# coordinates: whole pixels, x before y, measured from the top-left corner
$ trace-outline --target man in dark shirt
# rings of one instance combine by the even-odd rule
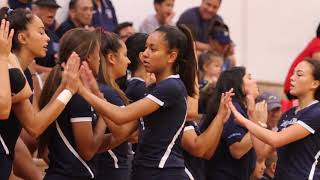
[[[71,0],[69,4],[69,16],[66,21],[63,22],[56,31],[56,33],[60,39],[62,37],[64,33],[71,29],[79,27],[90,28],[91,23],[93,14],[93,4],[91,0]]]
[[[187,10],[180,16],[178,21],[177,24],[186,24],[191,30],[192,31],[196,41],[196,47],[198,51],[206,51],[210,49],[210,47],[208,43],[208,39],[210,27],[212,22],[217,20],[222,21],[223,21],[221,17],[216,13],[219,9],[221,4],[221,0],[202,0],[202,2],[200,6],[199,7],[195,7]]]

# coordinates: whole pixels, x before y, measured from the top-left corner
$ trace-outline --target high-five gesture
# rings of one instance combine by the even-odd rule
[[[64,87],[69,90],[74,94],[78,91],[79,85],[79,75],[80,59],[79,55],[77,53],[73,52],[70,56],[66,64],[65,66],[64,64],[64,70],[62,76],[62,84],[66,86]]]
[[[232,98],[233,94],[234,96],[233,89],[230,89],[228,92],[222,93],[220,103],[219,109],[217,115],[221,116],[222,120],[223,118],[223,123],[227,123],[226,122],[228,119],[231,113],[228,103],[231,102]]]
[[[0,31],[0,61],[4,61],[4,60],[8,61],[8,57],[11,51],[12,44],[12,40],[14,32],[14,31],[12,28],[9,33],[9,29],[10,23],[4,19],[1,20]]]

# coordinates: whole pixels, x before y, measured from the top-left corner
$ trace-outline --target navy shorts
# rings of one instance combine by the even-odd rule
[[[43,180],[92,180],[91,178],[87,177],[70,177],[65,175],[59,174],[47,173],[44,178]]]
[[[184,168],[157,168],[143,167],[139,166],[133,168],[132,177],[132,179],[130,180],[189,180],[189,179],[186,174]]]
[[[10,156],[9,155],[1,154],[0,155],[0,180],[8,180],[11,173],[12,167],[12,160]]]
[[[103,171],[98,172],[95,178],[95,180],[129,180],[129,170],[126,168],[117,168],[119,169],[111,168],[104,168]]]

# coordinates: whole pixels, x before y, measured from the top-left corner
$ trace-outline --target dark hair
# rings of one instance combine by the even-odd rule
[[[210,28],[209,29],[209,38],[213,38],[212,37],[215,33],[223,31],[224,32],[229,32],[229,27],[225,24],[219,20],[214,20],[216,21],[213,21]]]
[[[195,55],[193,39],[192,35],[188,27],[182,24],[176,27],[167,25],[161,26],[155,30],[164,34],[164,37],[167,42],[169,52],[176,48],[178,52],[177,58],[173,66],[174,72],[179,74],[181,79],[183,82],[187,90],[188,96],[193,96],[195,93],[195,81],[197,68],[197,64]]]
[[[161,4],[166,0],[154,0],[154,2],[152,3],[157,4]]]
[[[95,48],[98,46],[99,42],[97,37],[95,33],[90,31],[83,28],[74,28],[65,33],[62,37],[60,41],[60,46],[58,54],[58,61],[57,65],[53,67],[44,85],[40,98],[39,103],[39,107],[42,108],[47,104],[60,84],[62,76],[62,68],[60,64],[66,62],[72,53],[72,52],[76,52],[79,56],[82,61],[87,60],[90,54],[92,54]]]
[[[219,109],[221,94],[228,91],[232,88],[235,95],[233,96],[233,100],[235,100],[239,103],[244,107],[245,99],[245,94],[242,87],[243,83],[243,77],[245,76],[246,72],[246,71],[245,67],[239,66],[241,67],[234,67],[229,70],[222,72],[217,82],[213,96],[210,100],[208,105],[207,112],[208,112],[204,120],[203,124],[201,128],[204,130],[209,126],[211,122],[217,114]]]
[[[101,32],[100,43],[101,44],[100,48],[101,60],[99,72],[98,76],[98,80],[100,83],[104,83],[106,84],[116,91],[117,93],[124,102],[126,104],[130,103],[128,98],[127,98],[125,94],[120,88],[118,84],[114,81],[112,81],[107,72],[107,62],[106,58],[109,53],[118,53],[120,48],[122,47],[119,37],[114,33],[110,32]]]
[[[70,0],[69,5],[69,10],[74,9],[75,9],[76,5],[78,2],[78,0]]]
[[[306,58],[304,61],[308,62],[312,67],[312,75],[314,79],[320,81],[320,62],[317,60],[310,58]],[[320,100],[320,84],[319,86],[316,90],[314,95],[315,97],[315,99]]]
[[[139,56],[140,52],[142,52],[145,50],[145,46],[148,35],[149,34],[141,33],[135,33],[135,34],[131,36],[127,39],[125,43],[127,47],[128,50],[127,55],[131,62],[128,66],[128,70],[132,71],[130,72],[135,72],[137,69],[139,64],[141,64]]]
[[[320,38],[320,22],[317,28],[316,33],[317,38]]]
[[[119,35],[121,30],[128,27],[132,27],[133,25],[133,23],[131,22],[125,22],[118,24],[114,31],[114,33],[115,33]]]
[[[23,31],[27,30],[28,23],[29,24],[30,24],[34,18],[34,16],[31,11],[24,9],[19,8],[14,10],[12,10],[6,7],[4,7],[0,9],[0,19],[5,19],[10,22],[10,29],[14,29],[14,34],[12,42],[12,50],[20,50],[20,46],[18,38],[19,33]]]

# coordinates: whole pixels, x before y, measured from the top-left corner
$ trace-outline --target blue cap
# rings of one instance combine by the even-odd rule
[[[267,107],[268,111],[269,111],[275,108],[281,108],[282,106],[280,102],[280,97],[275,94],[271,92],[264,92],[259,96],[258,96],[257,100],[260,101],[265,100],[267,104]]]
[[[213,32],[211,35],[211,38],[217,41],[222,44],[227,44],[231,43],[231,38],[230,40],[229,32],[227,31],[215,31],[217,32]]]

